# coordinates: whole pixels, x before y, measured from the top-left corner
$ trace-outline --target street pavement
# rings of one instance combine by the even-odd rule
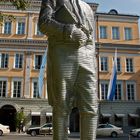
[[[52,135],[48,135],[44,136],[42,135],[41,137],[41,135],[33,137],[24,133],[19,133],[21,134],[17,133],[11,133],[7,135],[0,136],[0,140],[52,140]],[[104,137],[97,137],[97,140],[140,140],[140,138],[129,137],[128,135],[126,135],[116,138],[106,137],[102,138]],[[79,135],[79,133],[72,133],[69,135],[69,139],[67,140],[80,140]]]

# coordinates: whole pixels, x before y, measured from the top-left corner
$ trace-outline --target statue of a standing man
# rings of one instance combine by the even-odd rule
[[[39,25],[40,31],[48,36],[48,56],[47,69],[48,91],[48,97],[49,103],[53,108],[53,140],[68,140],[67,128],[68,126],[68,116],[71,111],[72,107],[78,107],[80,114],[80,132],[81,140],[96,140],[97,114],[98,107],[97,92],[97,81],[96,66],[95,49],[95,45],[93,37],[94,35],[93,31],[94,25],[94,17],[93,12],[88,4],[80,0],[43,0],[39,17]]]

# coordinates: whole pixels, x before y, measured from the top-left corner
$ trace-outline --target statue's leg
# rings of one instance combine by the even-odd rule
[[[62,107],[61,109],[58,107],[53,107],[53,140],[68,140],[68,134],[67,130],[68,126],[68,114],[64,111],[63,111]]]
[[[96,140],[96,132],[97,122],[98,116],[96,115],[91,114],[81,113],[80,116],[80,130],[81,128],[80,132],[80,136],[81,136],[80,140]]]
[[[52,61],[51,65],[53,65],[52,70],[51,72],[53,73],[52,76],[54,78],[50,79],[53,80],[52,84],[53,92],[50,92],[52,101],[53,101],[52,106],[53,104],[53,132],[53,140],[68,140],[68,134],[67,130],[68,124],[68,115],[72,107],[73,103],[73,87],[75,80],[77,72],[78,66],[76,65],[77,63],[77,50],[71,43],[67,45],[58,43],[52,47],[50,47],[50,49],[52,52],[51,57],[52,55]]]
[[[96,64],[96,60],[94,54],[94,46],[90,45],[87,45],[87,46],[79,48],[79,68],[77,80],[75,86],[77,93],[76,91],[77,99],[76,98],[77,105],[78,109],[79,107],[80,115],[80,133],[81,139],[79,140],[96,140],[96,133],[98,114],[98,107],[97,88],[97,81]]]

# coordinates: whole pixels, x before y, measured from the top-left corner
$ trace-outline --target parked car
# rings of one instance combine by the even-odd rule
[[[130,131],[130,135],[134,136],[135,137],[139,137],[140,139],[140,128],[135,128],[137,129],[133,129]]]
[[[0,136],[2,136],[4,134],[9,134],[10,133],[10,129],[9,126],[0,124]]]
[[[121,127],[113,126],[115,125],[110,124],[106,123],[108,124],[99,124],[97,128],[97,136],[106,136],[117,137],[122,135],[123,133],[123,131]]]
[[[53,130],[52,125],[52,123],[47,123],[41,126],[33,126],[29,127],[26,131],[26,133],[31,135],[32,136],[41,135],[52,134]]]

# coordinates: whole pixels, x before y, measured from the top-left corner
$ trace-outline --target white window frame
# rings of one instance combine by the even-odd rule
[[[129,73],[133,73],[134,71],[134,59],[130,57],[126,57],[125,60],[125,72]],[[127,71],[127,59],[131,59],[132,61],[132,71],[130,71],[131,68],[130,63],[128,67],[129,67],[129,71]]]
[[[4,53],[2,52],[2,53],[0,53],[0,67],[1,69],[5,69],[8,68],[8,65],[9,65],[9,53]],[[7,63],[7,67],[5,67],[5,64],[4,64],[4,67],[2,67],[2,54],[8,55],[8,60],[7,61],[8,61]],[[4,61],[6,61],[5,58]],[[5,63],[5,62],[4,63]]]
[[[12,86],[11,90],[12,90],[11,98],[22,98],[23,96],[23,79],[21,78],[13,78],[12,81]],[[20,97],[13,97],[13,96],[14,92],[13,94],[14,86],[14,82],[18,82],[16,81],[21,82],[21,93]]]
[[[6,90],[5,97],[0,96],[0,98],[6,98],[8,95],[8,78],[0,78],[0,81],[6,81]]]
[[[118,26],[114,26],[112,27],[112,38],[113,40],[119,40],[120,39],[120,28]],[[113,28],[119,29],[118,30],[115,30],[115,32],[113,32],[114,31]],[[114,33],[116,33],[114,34]],[[117,31],[117,32],[116,32]]]
[[[115,91],[115,96],[116,94],[116,90],[118,91],[118,87],[119,83],[121,86],[121,90],[120,88],[121,93],[120,97],[121,95],[121,99],[118,99],[118,95],[116,100],[114,95],[114,100],[115,100],[119,101],[124,99],[123,94],[123,82],[121,81],[117,81],[116,85],[117,87],[115,88],[117,88]]]
[[[117,57],[117,67],[117,72],[121,72],[122,70],[121,62],[121,58],[119,57]],[[112,66],[114,63],[114,56],[112,59]],[[119,62],[118,59],[120,60],[120,63],[118,63]],[[119,66],[120,68],[120,70],[118,70]]]
[[[36,56],[42,56],[42,60],[43,58],[43,54],[34,54],[34,61],[33,68],[36,70],[40,70],[40,68],[36,68],[36,64],[35,66],[36,63],[35,60],[36,62]],[[41,67],[41,64],[40,65]]]
[[[2,25],[2,34],[4,34],[8,35],[12,34],[12,21],[6,20],[4,23],[3,27]],[[10,34],[4,33],[5,31],[5,23],[7,22],[11,22],[11,29]]]
[[[122,70],[121,62],[121,58],[119,57],[117,57],[117,68],[117,72],[121,72]],[[120,63],[118,63],[118,58],[120,61]],[[118,70],[118,69],[120,66],[120,70]],[[119,66],[118,67],[118,65],[119,65]]]
[[[26,22],[25,18],[17,18],[16,27],[16,34],[19,35],[25,35],[26,33]],[[20,23],[20,22],[25,24],[24,30],[24,34],[18,34],[18,23]]]
[[[132,28],[130,27],[124,27],[124,40],[128,40],[128,41],[133,39]],[[126,29],[130,29],[131,32],[132,33],[126,36]],[[128,38],[128,36],[129,36],[129,37]]]
[[[109,81],[100,81],[100,101],[101,100],[105,100],[107,99],[107,96],[109,86]],[[107,92],[106,90],[107,94],[106,92],[104,95],[105,98],[103,99],[102,96],[102,86],[101,85],[104,84],[105,86],[105,83],[108,87],[107,88]],[[105,94],[106,94],[107,95],[105,95]]]
[[[99,38],[102,39],[107,39],[108,38],[107,27],[108,26],[100,25],[99,28]],[[101,28],[102,26],[105,30],[103,31],[107,31],[105,32],[102,31],[102,34],[101,32]]]
[[[24,65],[24,54],[22,53],[15,53],[14,56],[14,68],[16,69],[23,69]],[[19,64],[18,62],[18,67],[16,68],[16,54],[22,55],[23,56],[22,63],[22,68],[19,68]]]
[[[32,94],[31,94],[31,98],[36,98],[36,99],[39,98],[39,96],[38,97],[34,97],[34,84],[36,82],[38,84],[38,79],[35,78],[33,79],[32,79]],[[37,89],[39,91],[39,89]],[[38,85],[37,86],[38,86]],[[38,87],[37,87],[38,88]],[[39,94],[39,93],[38,94]]]
[[[136,99],[136,82],[132,81],[126,81],[126,100],[131,101],[135,101]],[[127,87],[129,84],[132,85],[134,85],[134,99],[132,100],[133,99],[128,99],[128,92]],[[131,96],[132,96],[132,95],[131,94]]]
[[[100,56],[100,62],[99,60],[100,64],[99,62],[100,66],[100,72],[108,72],[108,57],[106,56]],[[107,60],[106,64],[107,62],[107,66],[106,67],[104,63],[106,62],[103,63],[104,67],[103,65],[104,69],[102,71],[101,66],[102,60],[101,62],[102,58],[106,58]],[[107,69],[104,68],[107,67]]]
[[[43,35],[39,30],[38,23],[36,23],[35,26],[35,35],[39,36],[43,36]]]

